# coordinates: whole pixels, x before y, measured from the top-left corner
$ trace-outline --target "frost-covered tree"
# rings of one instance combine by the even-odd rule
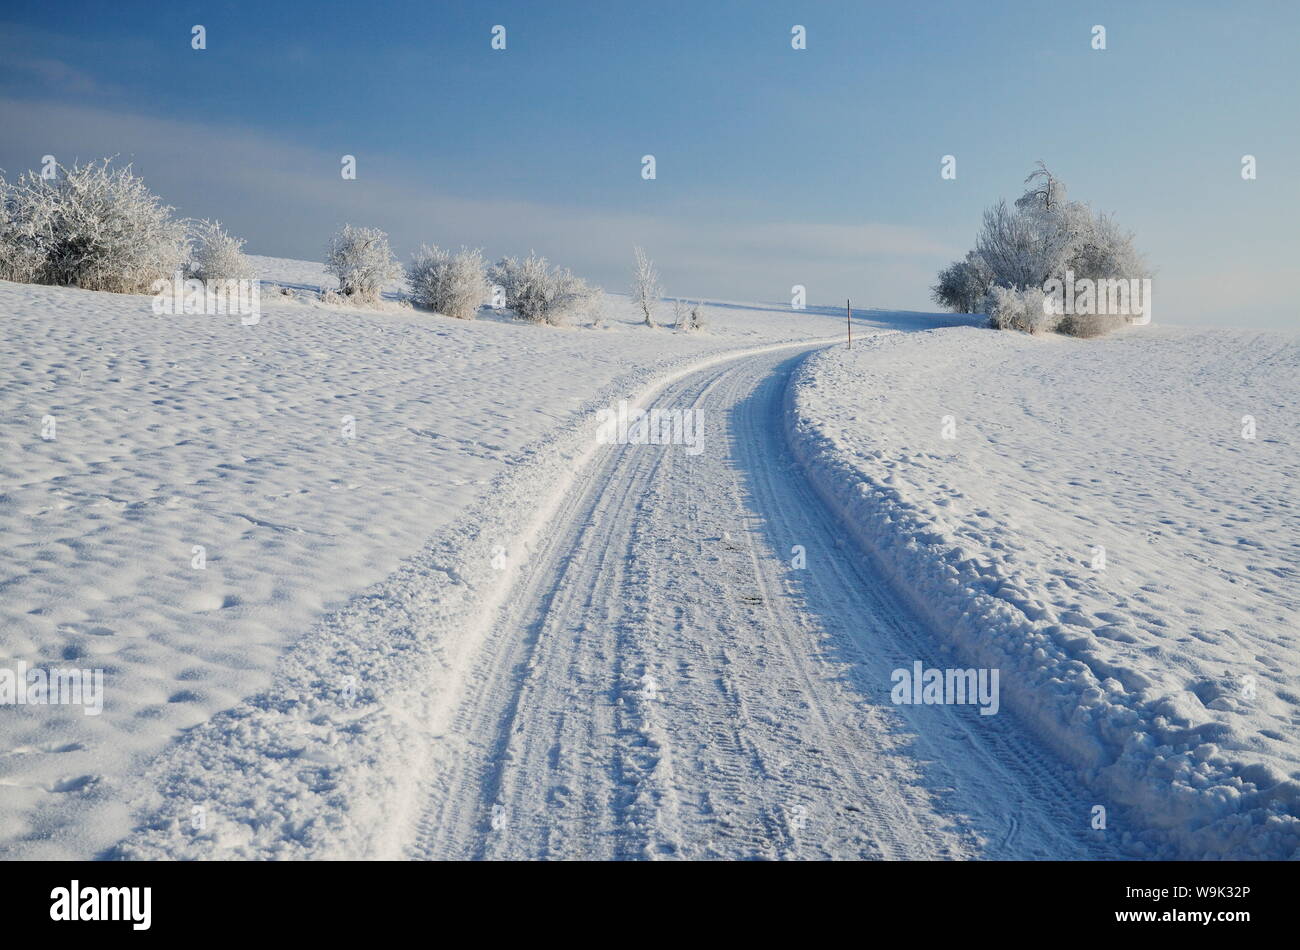
[[[992,283],[998,286],[1020,289],[1041,284],[1050,274],[1054,262],[1043,254],[1044,242],[1037,223],[1029,216],[1014,211],[1002,200],[985,210],[982,229],[976,241],[975,252],[988,266],[992,275]]]
[[[690,332],[702,329],[705,325],[705,320],[702,303],[698,302],[692,303],[676,297],[672,302],[675,329],[682,332]]]
[[[647,256],[641,247],[634,247],[634,258],[635,262],[632,289],[632,301],[643,311],[645,325],[654,327],[653,310],[662,295],[662,290],[659,284],[658,275],[653,263]]]
[[[402,276],[402,269],[391,249],[385,231],[371,228],[355,228],[349,224],[333,236],[328,244],[326,256],[326,269],[339,280],[339,294],[364,302],[379,301],[384,283]]]
[[[1025,181],[1031,187],[1015,202],[1014,209],[1002,201],[985,211],[982,229],[976,241],[975,252],[989,268],[992,284],[1017,289],[1040,286],[1051,277],[1061,277],[1083,249],[1096,239],[1097,225],[1088,206],[1068,199],[1065,185],[1041,163]]]
[[[1090,209],[1085,203],[1068,201],[1066,186],[1039,161],[1036,168],[1024,181],[1030,187],[1015,203],[1018,214],[1030,223],[1030,230],[1037,240],[1032,251],[1037,279],[1025,286],[1040,286],[1046,280],[1063,272],[1078,249],[1093,231],[1094,223]]]
[[[1024,183],[1031,186],[1017,201],[1017,207],[1040,207],[1049,212],[1058,210],[1066,203],[1066,189],[1064,184],[1052,174],[1043,161],[1038,160],[1035,168],[1026,178]]]
[[[189,277],[207,281],[243,280],[252,278],[252,263],[242,250],[245,241],[234,237],[225,231],[219,221],[191,220],[188,224],[190,243]]]
[[[931,288],[931,298],[936,303],[958,313],[975,313],[981,307],[992,284],[992,273],[981,257],[973,251],[967,254],[964,260],[955,262],[940,272],[937,284]]]
[[[406,269],[406,276],[411,298],[414,302],[442,314],[460,319],[473,319],[489,292],[481,250],[462,248],[458,255],[437,247],[421,246]]]
[[[172,209],[151,193],[129,165],[113,169],[110,158],[84,165],[58,166],[55,178],[46,179],[27,171],[14,186],[5,187],[3,237],[7,273],[36,282],[123,293],[146,293],[155,279],[170,279],[184,264],[186,254],[185,225],[172,216]],[[12,247],[17,251],[12,257],[6,252]]]
[[[983,296],[993,325],[1035,332],[1056,327],[1063,332],[1090,331],[1110,325],[1107,321],[1061,320],[1060,315],[1032,314],[1031,299],[1040,299],[1048,280],[1082,279],[1135,279],[1149,276],[1148,266],[1133,244],[1133,235],[1120,229],[1109,215],[1094,215],[1087,204],[1069,200],[1066,187],[1041,161],[1025,180],[1028,189],[1010,206],[1003,200],[986,210],[974,250],[965,259],[942,270],[932,292],[934,301],[958,311],[967,308]],[[997,293],[999,289],[1018,293]]]

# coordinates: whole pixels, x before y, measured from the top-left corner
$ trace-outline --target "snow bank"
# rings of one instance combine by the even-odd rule
[[[875,338],[810,356],[788,389],[788,438],[818,491],[844,518],[869,556],[934,629],[975,665],[1000,668],[1004,699],[1044,742],[1076,767],[1110,813],[1109,828],[1135,856],[1294,858],[1300,838],[1300,703],[1295,622],[1300,606],[1296,567],[1300,544],[1294,498],[1297,468],[1300,343],[1282,334],[1149,328],[1089,343],[963,328]],[[1256,437],[1242,437],[1251,416]]]

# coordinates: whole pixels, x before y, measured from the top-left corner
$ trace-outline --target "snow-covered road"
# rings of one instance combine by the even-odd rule
[[[928,667],[960,666],[895,598],[812,490],[786,445],[782,412],[786,381],[808,350],[787,349],[711,365],[665,387],[653,405],[701,411],[704,450],[693,455],[687,446],[617,445],[605,447],[567,493],[533,557],[521,567],[467,680],[451,727],[437,738],[417,820],[407,833],[412,858],[1075,858],[1116,856],[1089,826],[1090,806],[1061,764],[1024,736],[1010,710],[982,717],[974,705],[892,705],[890,672],[920,659]],[[807,566],[795,567],[796,545],[803,549]]]

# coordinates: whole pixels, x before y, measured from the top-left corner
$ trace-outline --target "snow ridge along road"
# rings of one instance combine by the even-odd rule
[[[708,365],[662,387],[651,405],[672,410],[698,409],[704,422],[703,451],[693,454],[686,446],[613,445],[603,451],[560,499],[527,564],[520,565],[474,659],[447,727],[434,743],[415,816],[402,834],[408,856],[426,858],[1114,858],[1101,833],[1088,830],[1092,802],[1080,797],[1062,763],[1027,739],[1009,710],[982,717],[975,705],[894,706],[889,698],[895,668],[960,666],[873,573],[802,474],[785,441],[784,396],[791,373],[809,350],[786,349]],[[795,545],[805,551],[806,567],[793,567]]]
[[[803,362],[788,389],[788,438],[810,479],[882,577],[891,578],[918,615],[973,666],[1000,668],[1003,701],[1044,745],[1066,760],[1110,814],[1111,836],[1129,857],[1169,859],[1282,858],[1300,856],[1300,700],[1294,691],[1300,543],[1294,498],[1300,430],[1293,408],[1300,400],[1300,343],[1293,334],[1145,326],[1088,342],[963,328],[874,336],[862,347],[826,349]]]

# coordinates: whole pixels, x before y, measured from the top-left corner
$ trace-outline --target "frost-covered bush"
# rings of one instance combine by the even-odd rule
[[[245,242],[228,234],[217,221],[193,220],[189,222],[190,256],[188,271],[190,277],[206,281],[243,280],[252,278],[252,263],[241,250]]]
[[[17,282],[36,282],[45,258],[44,237],[48,229],[52,203],[48,194],[31,195],[10,184],[0,174],[0,279]]]
[[[705,325],[702,303],[698,302],[692,304],[679,298],[673,300],[674,328],[682,332],[690,332],[703,329]]]
[[[6,270],[37,282],[124,293],[146,293],[156,279],[170,279],[184,264],[186,253],[185,227],[127,166],[114,169],[109,160],[69,167],[58,166],[54,179],[44,179],[30,171],[5,193],[5,244],[19,246],[22,252],[5,265]]]
[[[506,258],[492,265],[488,280],[504,289],[506,307],[514,311],[517,317],[530,322],[564,326],[574,317],[585,313],[599,319],[598,307],[602,292],[599,288],[589,285],[564,268],[552,268],[544,258],[531,253],[526,259]]]
[[[1059,318],[1045,306],[1046,296],[1040,288],[1031,288],[1019,290],[995,285],[990,291],[984,305],[990,318],[990,326],[996,329],[1016,330],[1029,333],[1045,332],[1054,329]]]
[[[561,268],[556,273],[556,290],[551,309],[554,318],[550,321],[557,325],[569,322],[576,318],[585,317],[598,324],[603,314],[603,302],[604,294],[602,289],[579,278],[567,269]]]
[[[326,269],[338,279],[340,294],[355,301],[374,302],[379,301],[384,283],[402,276],[402,269],[390,248],[386,232],[371,228],[355,228],[349,224],[333,236],[328,244],[326,256]]]
[[[659,284],[657,270],[642,248],[634,246],[634,270],[631,299],[643,312],[645,325],[654,327],[653,310],[662,295],[662,290]]]
[[[550,270],[545,258],[532,254],[522,260],[511,257],[501,259],[490,268],[489,278],[492,283],[502,288],[506,307],[514,312],[518,318],[531,322],[545,322],[548,303],[553,294],[551,287]]]
[[[439,313],[460,319],[473,319],[488,293],[484,259],[480,250],[463,248],[458,255],[438,247],[421,246],[406,269],[406,278],[412,301]]]
[[[1089,338],[1104,335],[1126,325],[1128,321],[1126,316],[1113,314],[1073,314],[1062,316],[1054,328],[1057,332],[1065,335],[1083,338]]]

